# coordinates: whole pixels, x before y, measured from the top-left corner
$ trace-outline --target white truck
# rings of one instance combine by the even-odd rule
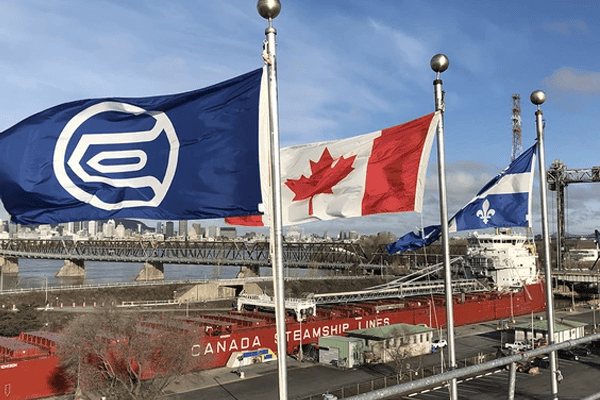
[[[507,349],[510,349],[514,351],[522,351],[531,349],[531,344],[520,341],[516,341],[513,343],[505,343],[504,347]]]

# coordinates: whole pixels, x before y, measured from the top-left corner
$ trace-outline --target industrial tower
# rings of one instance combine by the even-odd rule
[[[512,145],[511,162],[515,160],[522,153],[521,122],[520,94],[512,94],[512,114],[511,118],[512,122]]]

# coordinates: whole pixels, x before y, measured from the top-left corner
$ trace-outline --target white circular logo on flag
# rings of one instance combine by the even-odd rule
[[[109,210],[146,206],[155,207],[161,203],[167,193],[175,175],[179,151],[179,142],[173,125],[165,113],[157,111],[147,111],[139,107],[124,103],[108,101],[96,104],[85,109],[70,119],[63,129],[56,144],[53,159],[54,172],[59,183],[73,197],[100,209]],[[119,125],[121,130],[125,127],[133,125],[130,116],[143,118],[150,129],[131,132],[118,132],[110,133],[110,127]],[[112,113],[97,126],[103,131],[78,133],[78,129],[101,113]],[[160,170],[151,174],[147,172],[153,168]],[[156,160],[157,157],[167,158],[164,160]],[[148,160],[157,161],[152,165]],[[160,168],[152,167],[159,164]]]

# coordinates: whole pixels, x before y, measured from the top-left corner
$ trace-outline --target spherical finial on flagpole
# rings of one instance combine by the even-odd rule
[[[433,71],[437,73],[441,73],[447,70],[449,66],[449,60],[447,56],[443,54],[438,54],[434,56],[433,56],[430,62],[430,66]]]
[[[281,9],[281,5],[280,0],[259,0],[257,4],[257,9],[259,14],[265,19],[272,19],[276,18],[279,14]]]
[[[532,91],[530,98],[531,102],[535,105],[539,106],[545,102],[546,98],[546,94],[541,90],[537,90],[533,92]]]

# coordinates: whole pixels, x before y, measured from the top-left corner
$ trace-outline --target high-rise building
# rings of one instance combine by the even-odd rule
[[[234,239],[237,237],[236,227],[220,227],[218,236],[225,238]]]
[[[89,221],[88,224],[88,233],[90,237],[95,237],[98,232],[98,221]]]
[[[214,238],[220,236],[220,227],[216,226],[209,226],[206,231],[206,237],[209,238]]]
[[[158,223],[157,221],[156,228],[156,233],[159,234],[163,233],[163,223],[159,221]]]
[[[200,223],[192,223],[192,229],[197,237],[200,237],[204,235],[204,230],[201,225]]]
[[[184,238],[186,238],[188,234],[188,224],[187,220],[179,220],[179,228],[178,235]]]
[[[164,234],[165,238],[166,239],[174,236],[174,223],[171,221],[167,221],[165,226],[165,230]]]
[[[125,232],[126,230],[123,224],[122,223],[118,223],[120,224],[115,228],[115,236],[120,239],[125,237]]]
[[[115,236],[115,230],[116,226],[115,221],[111,219],[106,223],[103,225],[103,229],[102,229],[104,237],[109,238],[111,238]]]

